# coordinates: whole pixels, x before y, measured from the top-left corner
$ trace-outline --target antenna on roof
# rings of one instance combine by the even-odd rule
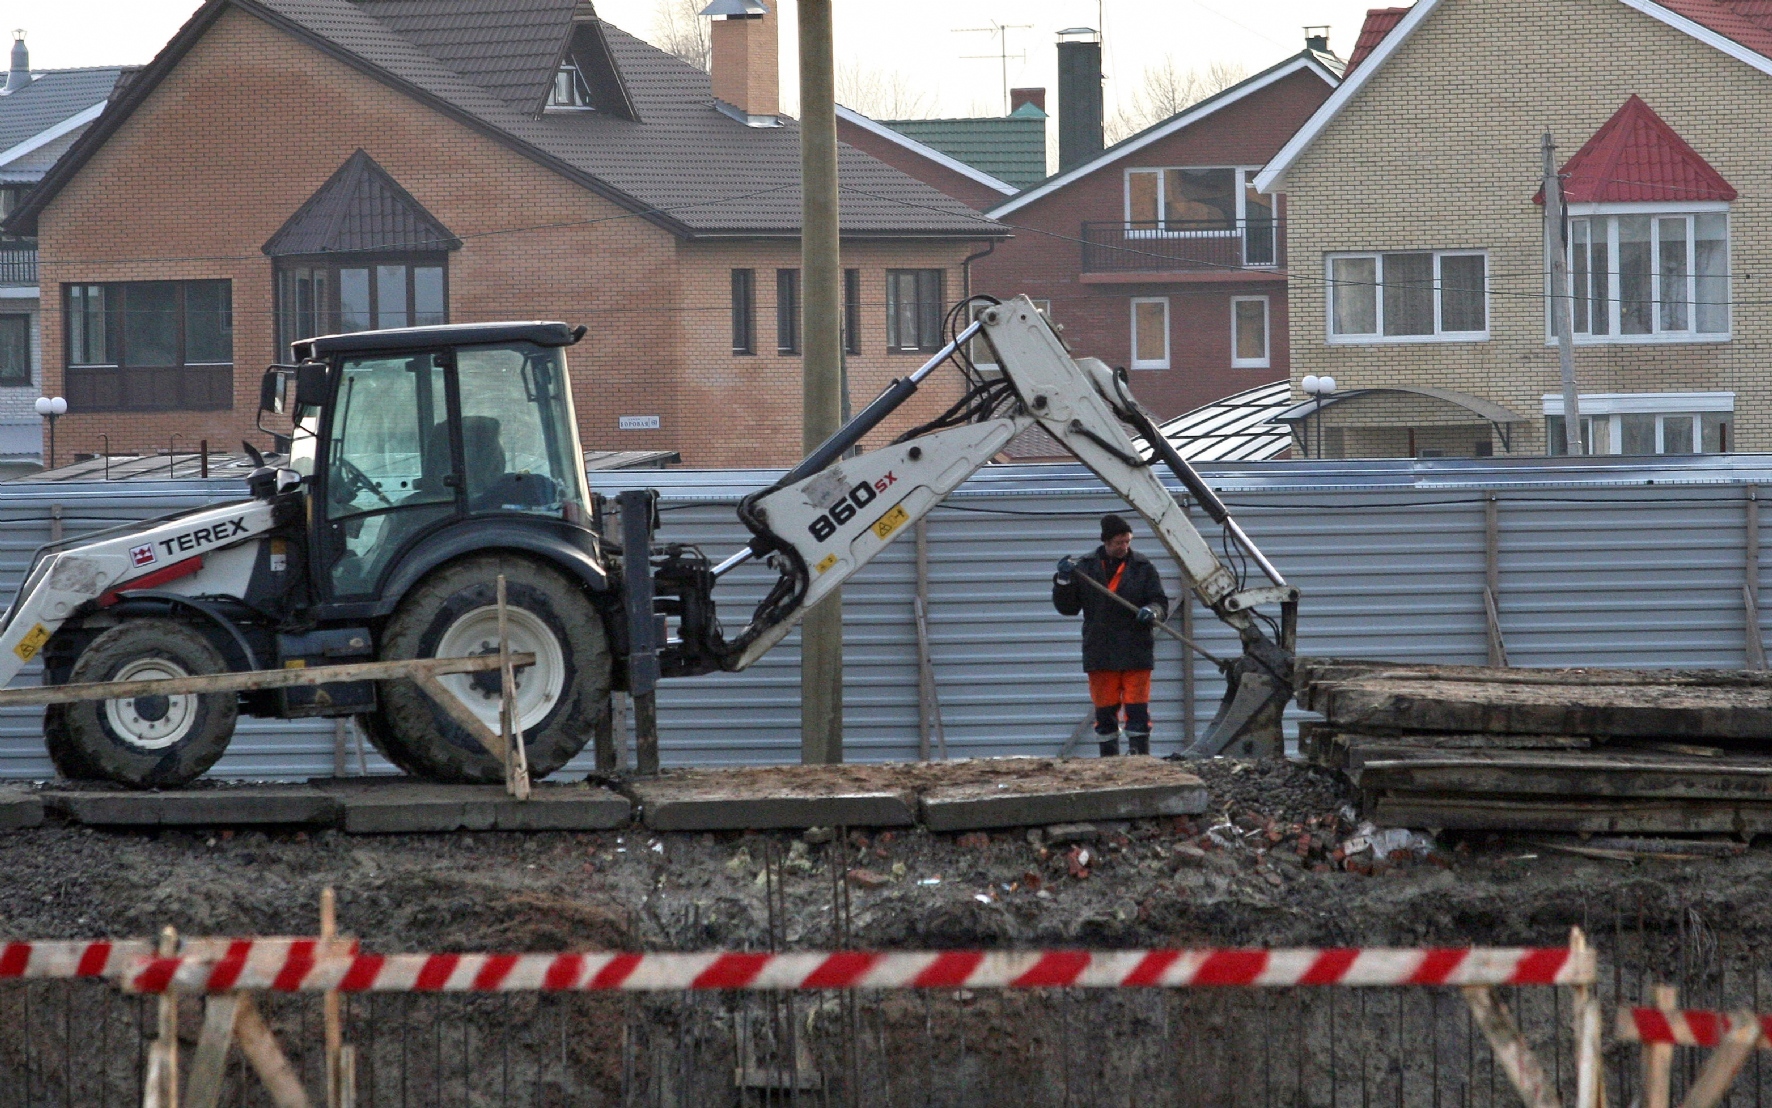
[[[1033,29],[1033,25],[1004,25],[992,20],[987,27],[953,29],[953,33],[986,33],[994,35],[999,40],[999,53],[995,55],[972,55],[960,56],[965,60],[1000,60],[1003,98],[1005,115],[1010,114],[1010,99],[1009,80],[1007,76],[1007,62],[1011,56],[1007,49],[1008,31],[1019,29]],[[1025,48],[1021,53],[1013,56],[1022,61],[1026,61]]]

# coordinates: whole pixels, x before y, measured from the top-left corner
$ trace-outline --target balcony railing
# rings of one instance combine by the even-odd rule
[[[35,243],[0,243],[0,286],[38,285],[38,250]]]
[[[1082,226],[1084,272],[1171,272],[1276,268],[1285,265],[1284,219],[1268,218],[1243,220],[1135,222],[1131,221],[1085,222]]]

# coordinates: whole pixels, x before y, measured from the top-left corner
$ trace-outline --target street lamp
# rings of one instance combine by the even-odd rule
[[[1324,398],[1336,392],[1336,382],[1333,376],[1306,375],[1300,383],[1304,392],[1316,398],[1315,419],[1317,434],[1317,444],[1316,457],[1322,458],[1322,436],[1321,413]]]
[[[49,469],[54,470],[56,461],[55,430],[56,419],[67,412],[68,406],[66,399],[57,395],[56,397],[38,397],[34,405],[36,413],[48,420],[49,432]]]

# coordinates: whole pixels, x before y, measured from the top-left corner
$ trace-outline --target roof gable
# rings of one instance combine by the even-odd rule
[[[1405,6],[1368,10],[1344,72],[1344,77],[1352,72],[1373,52],[1409,11]]]
[[[1632,94],[1562,168],[1565,200],[1571,203],[1609,203],[1659,201],[1734,201],[1738,192],[1638,96]],[[1543,203],[1542,188],[1534,201]]]
[[[357,6],[424,52],[500,99],[522,110],[540,112],[569,35],[576,0],[357,0]]]
[[[1330,67],[1333,57],[1306,50],[1193,105],[1179,113],[1115,144],[1089,160],[1057,175],[989,210],[987,214],[998,217],[1008,214],[1118,160],[1191,125],[1298,72],[1309,72],[1319,77],[1334,90],[1340,82],[1340,73]]]
[[[362,149],[358,148],[261,248],[270,257],[338,252],[458,250],[462,243]]]
[[[122,73],[120,66],[42,71],[35,74],[30,84],[0,98],[0,152],[0,164],[22,155],[36,145],[53,139],[66,132],[68,121],[85,114],[87,122],[96,117],[95,108],[102,108]]]

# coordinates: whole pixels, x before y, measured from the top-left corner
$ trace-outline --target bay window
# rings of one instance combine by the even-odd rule
[[[1488,339],[1486,254],[1479,251],[1414,251],[1408,252],[1334,255],[1328,261],[1330,303],[1329,342],[1437,341],[1478,341]]]
[[[1723,340],[1729,336],[1728,215],[1722,208],[1706,211],[1645,211],[1589,214],[1570,219],[1570,269],[1573,335],[1580,342],[1621,342]]]
[[[299,340],[324,334],[442,324],[447,322],[446,253],[328,258],[277,257],[276,312],[281,357],[290,357],[290,345]]]

